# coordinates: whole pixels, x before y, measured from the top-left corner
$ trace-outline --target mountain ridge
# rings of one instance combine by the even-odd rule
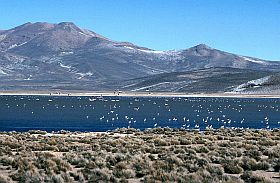
[[[133,45],[134,45],[135,47],[136,45],[130,42],[122,41],[114,41],[110,39],[100,35],[94,32],[87,29],[82,29],[78,27],[75,23],[71,22],[50,23],[46,22],[37,22],[33,23],[31,22],[27,22],[23,24],[7,30],[0,30],[0,33],[3,33],[7,31],[12,31],[28,27],[29,26],[38,26],[53,27],[51,28],[56,27],[56,29],[57,29],[61,28],[66,29],[67,27],[71,29],[75,29],[82,32],[85,31],[93,34],[96,36],[101,37],[110,41],[117,43],[121,43]],[[214,48],[213,48],[208,45],[204,43],[200,43],[200,44],[187,48],[175,49],[178,51],[190,50],[197,49],[199,50],[204,49],[218,50],[221,51],[221,50]],[[158,51],[158,50],[150,48],[147,48],[143,46],[137,46],[138,47],[154,51]],[[260,59],[255,57],[242,55],[243,54],[234,54],[237,55],[242,56],[249,57],[261,60],[265,60],[265,59]],[[170,51],[175,51],[173,50],[159,50],[167,52]],[[232,53],[227,51],[223,51],[223,52],[232,54]],[[275,60],[271,62],[278,62]],[[270,61],[268,60],[266,60],[266,61]]]
[[[10,86],[13,80],[17,82],[14,89],[21,88],[40,87],[46,85],[46,89],[50,89],[52,84],[56,86],[62,86],[66,83],[70,84],[74,88],[78,88],[83,89],[83,85],[88,85],[87,89],[99,90],[97,86],[111,90],[122,88],[129,81],[137,78],[150,77],[164,73],[186,72],[204,69],[211,71],[211,68],[220,67],[236,69],[251,70],[255,72],[266,72],[271,75],[274,72],[280,72],[280,63],[231,53],[212,48],[204,44],[200,44],[186,49],[176,50],[159,51],[136,45],[132,43],[115,41],[109,39],[90,30],[80,28],[71,22],[63,22],[56,24],[42,22],[30,23],[30,22],[8,30],[0,31],[0,77],[3,82],[0,89],[5,89],[5,83]],[[110,87],[114,82],[120,84]],[[242,83],[237,82],[236,86]],[[7,85],[6,88],[12,88]],[[247,78],[250,79],[258,79],[256,78]],[[234,72],[229,70],[226,72]],[[167,86],[164,90],[168,90]],[[136,90],[132,88],[129,90]]]

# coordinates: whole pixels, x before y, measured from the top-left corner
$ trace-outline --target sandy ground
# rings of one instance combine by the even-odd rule
[[[188,93],[160,92],[116,92],[108,91],[110,92],[94,91],[0,91],[0,95],[18,95],[22,96],[26,95],[43,96],[115,96],[136,97],[219,97],[240,98],[280,98],[280,94],[277,95],[273,94],[260,95],[258,94],[250,94],[228,93],[213,93],[209,94],[201,93]]]

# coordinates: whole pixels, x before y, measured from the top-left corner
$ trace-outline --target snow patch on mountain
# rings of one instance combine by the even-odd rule
[[[162,54],[167,53],[165,51],[161,51],[147,50],[135,48],[128,46],[123,46],[126,48],[132,50],[141,51],[142,52],[149,53]]]
[[[269,80],[271,76],[267,76],[259,79],[249,81],[246,83],[240,85],[233,89],[233,92],[241,92],[249,88],[256,88],[260,87]]]
[[[99,35],[95,33],[85,29],[79,29],[82,31],[78,31],[78,33],[84,36],[89,37],[99,37]]]
[[[60,67],[64,68],[71,69],[71,66],[65,65],[62,64],[62,63],[58,63],[60,64]]]
[[[156,58],[161,59],[168,61],[174,61],[181,60],[183,59],[182,52],[183,51],[172,50],[164,51],[160,51],[148,50],[136,48],[128,46],[125,46],[123,47],[134,52],[151,54],[149,55],[152,56],[156,56]],[[154,60],[155,57],[151,57],[149,58],[145,58],[148,60]]]
[[[137,49],[140,51],[147,53],[152,53],[159,54],[163,54],[167,52],[163,51],[157,51],[147,50]]]
[[[9,50],[13,48],[17,47],[17,44],[14,44],[10,46],[9,45],[8,50]]]
[[[81,79],[87,76],[91,76],[94,74],[92,72],[88,72],[86,73],[75,73],[80,76],[76,79]]]
[[[9,75],[1,69],[0,70],[0,75]]]
[[[74,53],[74,52],[71,51],[67,52],[64,51],[60,53],[59,56],[70,55]]]
[[[28,42],[24,42],[20,44],[14,44],[8,47],[8,50],[12,49],[16,47],[19,47],[27,43]]]
[[[139,88],[137,88],[130,91],[135,91],[146,90],[152,87],[153,87],[166,84],[171,83],[169,82],[163,82],[159,83],[147,86]]]
[[[268,64],[266,62],[255,59],[249,58],[250,57],[240,56],[242,58],[247,61],[260,64]]]
[[[34,76],[30,75],[29,76],[29,77],[23,80],[32,80],[32,77]]]
[[[136,49],[128,46],[123,46],[126,48],[131,50],[135,50]]]

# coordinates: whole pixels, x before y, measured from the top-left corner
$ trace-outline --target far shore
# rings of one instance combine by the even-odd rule
[[[110,96],[133,97],[216,97],[237,98],[280,98],[280,94],[253,94],[231,93],[194,93],[172,92],[142,92],[120,91],[115,91],[117,92],[111,91],[63,91],[59,90],[55,91],[28,91],[20,90],[18,91],[0,91],[0,96],[8,95],[15,96],[78,96],[87,96],[91,97]]]

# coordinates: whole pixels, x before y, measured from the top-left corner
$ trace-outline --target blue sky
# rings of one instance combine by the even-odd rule
[[[203,43],[215,48],[239,54],[251,56],[271,60],[280,60],[280,0],[0,0],[0,29],[8,29],[27,22],[45,22],[56,23],[64,21],[74,22],[78,26],[92,30],[113,40],[122,41],[128,41],[143,46],[158,50],[180,49],[184,49],[198,44]]]

